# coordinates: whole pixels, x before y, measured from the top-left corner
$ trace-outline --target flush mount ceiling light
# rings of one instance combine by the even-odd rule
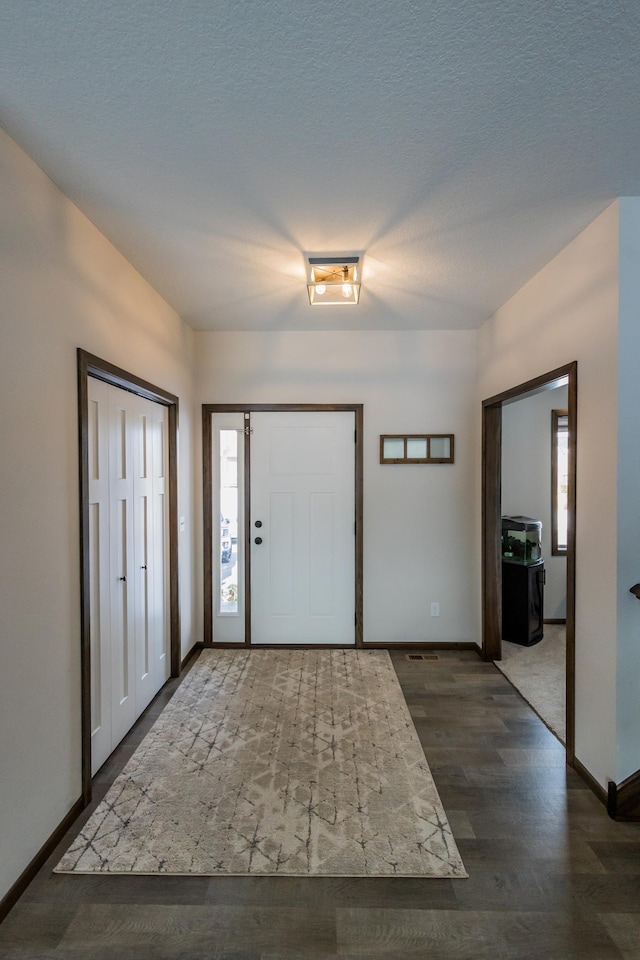
[[[361,260],[358,256],[336,257],[322,256],[324,257],[308,257],[308,281],[307,286],[310,305],[333,305],[358,304],[361,286],[359,265]]]

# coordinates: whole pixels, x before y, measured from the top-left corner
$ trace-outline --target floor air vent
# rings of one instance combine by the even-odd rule
[[[439,658],[437,654],[431,653],[414,653],[410,654],[406,654],[406,660],[411,661],[437,661]]]

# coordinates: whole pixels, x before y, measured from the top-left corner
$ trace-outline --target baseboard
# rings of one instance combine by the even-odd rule
[[[611,818],[618,821],[640,821],[640,770],[618,785],[612,781],[608,783],[607,810]]]
[[[344,650],[355,649],[353,645],[335,644],[267,644],[253,643],[245,649],[278,650]],[[220,644],[219,646],[224,647],[229,645]]]
[[[544,624],[553,625],[566,625],[566,618],[555,619],[552,618],[548,619],[544,619],[543,622]]]
[[[581,778],[597,797],[603,805],[607,806],[607,792],[580,761],[574,756],[572,767]]]
[[[192,647],[182,660],[180,669],[181,673],[199,651],[203,649],[204,645],[202,641],[197,641]]]
[[[24,892],[65,834],[73,824],[84,808],[83,798],[81,796],[56,828],[25,869],[10,889],[0,901],[0,923],[4,919]]]
[[[473,650],[477,652],[480,649],[476,643],[470,641],[449,643],[441,642],[417,641],[419,642],[400,642],[396,643],[392,642],[386,643],[364,642],[361,648],[380,649],[414,649],[437,650]]]
[[[482,656],[482,649],[477,643],[470,641],[448,643],[444,642],[416,641],[418,642],[390,642],[386,643],[368,642],[363,643],[361,649],[396,649],[457,650],[472,650]],[[284,646],[288,649],[352,649],[352,646],[323,644],[252,644],[248,647],[243,643],[213,643],[209,649],[283,649]],[[203,643],[197,643],[182,663],[183,669],[196,649],[207,649]]]
[[[203,649],[246,649],[252,646],[244,643],[244,641],[240,641],[235,643],[213,642],[209,645],[203,644]]]

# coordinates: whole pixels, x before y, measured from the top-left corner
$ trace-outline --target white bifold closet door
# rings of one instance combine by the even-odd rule
[[[169,676],[169,622],[167,576],[167,499],[166,492],[167,428],[166,407],[89,377],[89,520],[90,566],[92,775],[98,770]]]

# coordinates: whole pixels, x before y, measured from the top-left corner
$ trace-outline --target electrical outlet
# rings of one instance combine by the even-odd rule
[[[431,617],[440,617],[440,606],[439,602],[431,602]]]

